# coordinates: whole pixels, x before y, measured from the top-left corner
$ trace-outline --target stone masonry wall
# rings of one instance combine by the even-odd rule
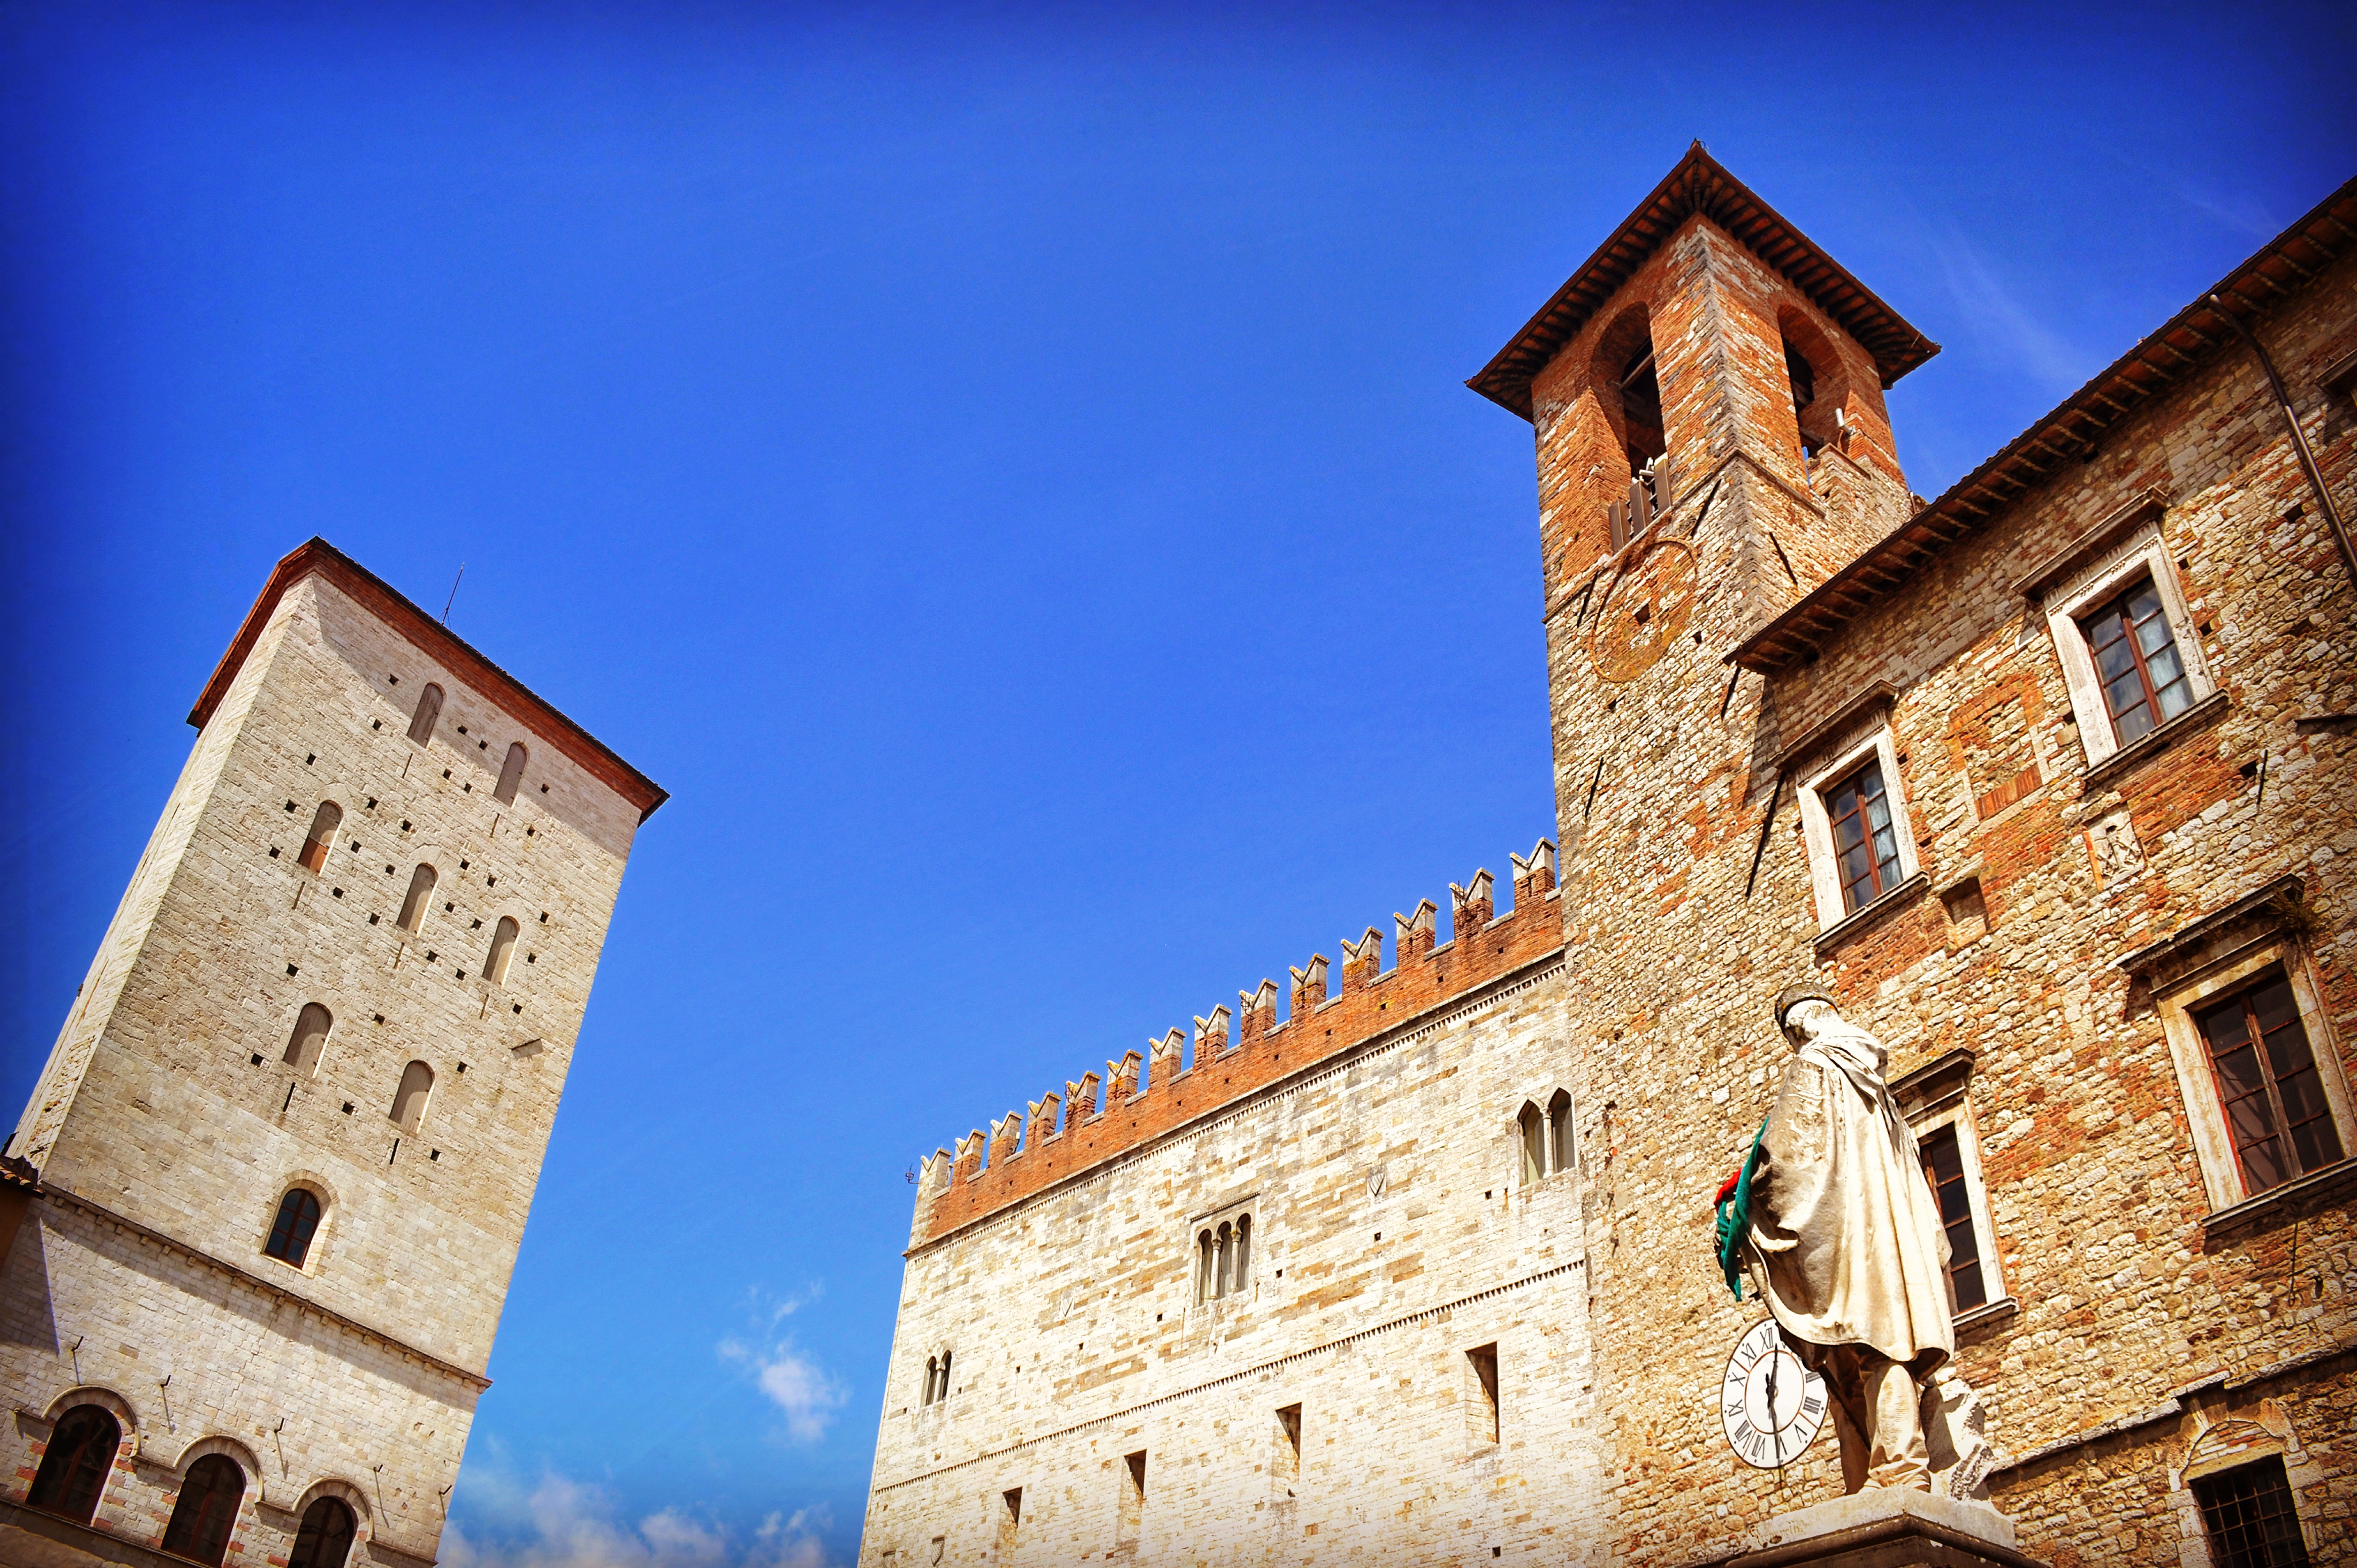
[[[1807,662],[1769,681],[1730,674],[1717,657],[1779,600],[1705,550],[1702,645],[1608,689],[1576,636],[1551,639],[1564,798],[1577,813],[1597,757],[1609,759],[1585,812],[1563,822],[1564,906],[1573,994],[1595,1002],[1577,1028],[1598,1375],[1615,1412],[1615,1559],[1663,1563],[1702,1557],[1738,1529],[1838,1489],[1830,1438],[1786,1473],[1746,1471],[1727,1455],[1708,1395],[1729,1347],[1761,1308],[1732,1302],[1707,1259],[1711,1194],[1747,1146],[1788,1052],[1768,1019],[1769,999],[1792,979],[1830,981],[1850,1016],[1891,1044],[1893,1077],[1962,1049],[2006,1300],[1964,1330],[1958,1369],[1985,1392],[2004,1449],[2051,1455],[1998,1474],[1997,1502],[2022,1521],[2024,1550],[2059,1563],[2179,1563],[2185,1542],[2178,1416],[2083,1447],[2082,1435],[2163,1409],[2205,1380],[2267,1400],[2310,1467],[2293,1467],[2318,1562],[2357,1560],[2347,1487],[2357,1431],[2345,1370],[2298,1364],[2352,1343],[2352,1262],[2346,1181],[2308,1188],[2233,1226],[2212,1219],[2182,1092],[2153,1004],[2117,965],[2129,954],[2288,873],[2303,879],[2308,914],[2291,950],[2325,1004],[2324,1051],[2357,1073],[2357,921],[2345,857],[2357,842],[2357,744],[2347,725],[2294,720],[2357,712],[2357,602],[2248,351],[2230,348],[2074,465],[1936,558]],[[2152,758],[2090,777],[2050,635],[2014,586],[2032,565],[2154,485],[2169,495],[2162,532],[2225,703]],[[1889,724],[1925,878],[1878,918],[1824,941],[1789,784],[1749,886],[1781,750],[1881,681],[1896,688]],[[2263,324],[2341,499],[2351,509],[2352,412],[2316,385],[2316,371],[2357,344],[2357,264],[2341,261]]]
[[[1598,1560],[1600,1472],[1584,1329],[1585,1264],[1570,1176],[1523,1182],[1517,1112],[1550,1101],[1568,1064],[1566,996],[1555,955],[1544,953],[1465,995],[1404,1021],[1337,1063],[1300,1071],[910,1252],[899,1315],[861,1562],[941,1561],[1059,1562],[1120,1555],[1142,1562],[1385,1561]],[[1247,1290],[1205,1305],[1196,1302],[1196,1220],[1243,1210],[1254,1215],[1255,1240]],[[1496,1346],[1501,1399],[1495,1442],[1469,1349]],[[923,1403],[926,1363],[947,1351],[953,1372],[947,1399]],[[1127,1455],[1146,1454],[1144,1500],[1129,1505]],[[1299,1405],[1301,1443],[1297,1462],[1276,1412]]]

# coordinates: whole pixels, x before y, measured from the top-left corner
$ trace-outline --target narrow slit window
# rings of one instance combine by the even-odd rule
[[[98,1405],[79,1405],[67,1412],[53,1429],[26,1502],[33,1509],[87,1524],[94,1515],[120,1447],[120,1426],[113,1414]]]
[[[1958,1133],[1953,1124],[1939,1128],[1922,1137],[1920,1146],[1925,1175],[1934,1196],[1950,1248],[1949,1273],[1953,1287],[1954,1310],[1963,1312],[1986,1305],[1988,1296]]]
[[[218,1568],[221,1562],[247,1482],[240,1466],[222,1454],[209,1454],[199,1458],[188,1468],[161,1543],[164,1552]]]
[[[1249,1277],[1253,1225],[1250,1214],[1243,1214],[1236,1219],[1232,1265],[1231,1291],[1240,1294],[1244,1292]]]
[[[509,746],[495,790],[495,799],[502,804],[511,804],[515,799],[528,757],[527,747],[518,741]]]
[[[1572,1168],[1572,1106],[1567,1091],[1558,1090],[1550,1101],[1547,1113],[1550,1171],[1558,1174]]]
[[[317,1197],[307,1188],[292,1187],[284,1195],[264,1248],[265,1254],[298,1269],[304,1266],[322,1213],[322,1207]]]
[[[391,1119],[407,1133],[414,1133],[418,1131],[426,1110],[436,1076],[429,1065],[421,1060],[413,1060],[404,1069],[391,1112]]]
[[[505,983],[520,928],[514,918],[502,917],[496,925],[483,971],[484,977],[493,984],[501,986]]]
[[[1474,1431],[1477,1442],[1494,1444],[1500,1441],[1499,1347],[1492,1343],[1467,1351],[1468,1362],[1474,1380]]]
[[[921,1406],[929,1406],[935,1402],[936,1385],[939,1369],[939,1357],[929,1357],[926,1363],[922,1394],[920,1402]]]
[[[1214,1297],[1213,1271],[1215,1256],[1215,1245],[1211,1230],[1207,1228],[1198,1234],[1197,1289],[1196,1296],[1199,1303],[1208,1302]]]
[[[443,689],[436,683],[428,683],[420,693],[407,733],[409,739],[422,744],[429,741],[442,707],[444,699]]]
[[[1545,1169],[1544,1136],[1543,1117],[1535,1105],[1526,1102],[1518,1116],[1519,1139],[1522,1161],[1522,1181],[1524,1187],[1534,1187],[1543,1179]]]
[[[944,1350],[941,1358],[940,1377],[936,1399],[937,1402],[947,1399],[952,1391],[950,1379],[952,1353]]]
[[[1301,1465],[1303,1405],[1297,1402],[1277,1411],[1276,1474],[1281,1480],[1298,1479]]]
[[[2148,576],[2080,620],[2118,743],[2126,746],[2191,705],[2193,689],[2158,593]]]
[[[324,867],[335,835],[343,816],[341,807],[332,800],[324,800],[317,807],[297,861],[307,870],[316,874]]]
[[[1902,880],[1897,836],[1879,759],[1871,761],[1824,792],[1845,908],[1851,913],[1871,903]]]
[[[346,1568],[356,1533],[356,1519],[350,1508],[338,1498],[323,1497],[315,1500],[304,1512],[296,1543],[286,1568]]]
[[[414,870],[398,921],[402,928],[414,933],[419,931],[438,878],[438,872],[431,865],[420,863]]]
[[[2338,1161],[2344,1151],[2289,983],[2279,971],[2256,985],[2196,1013],[2195,1019],[2210,1059],[2221,1108],[2233,1144],[2245,1195],[2255,1197],[2298,1176]]]
[[[1228,1291],[1232,1243],[1232,1230],[1230,1224],[1222,1222],[1215,1232],[1214,1253],[1214,1297],[1224,1297]]]
[[[309,1002],[301,1010],[281,1059],[307,1076],[316,1075],[324,1052],[324,1047],[333,1026],[332,1015],[324,1005]]]
[[[1146,1495],[1147,1451],[1141,1450],[1124,1455],[1118,1532],[1121,1539],[1134,1542],[1142,1525],[1143,1509]]]

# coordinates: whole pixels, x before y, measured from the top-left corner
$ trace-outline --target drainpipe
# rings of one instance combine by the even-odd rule
[[[2357,550],[2353,550],[2347,530],[2330,494],[2276,366],[2255,337],[2213,292],[2209,297],[2210,304],[2223,317],[2254,352],[2268,381],[2290,435],[2295,452],[2332,533],[2344,565],[2352,579],[2352,586],[2357,586]]]

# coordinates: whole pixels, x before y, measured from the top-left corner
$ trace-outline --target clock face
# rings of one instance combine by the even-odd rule
[[[1589,639],[1590,657],[1599,678],[1619,684],[1632,680],[1654,663],[1689,624],[1695,593],[1696,561],[1693,549],[1679,541],[1660,542],[1613,580],[1597,611]]]
[[[1725,1434],[1738,1457],[1757,1468],[1775,1468],[1795,1462],[1824,1423],[1829,1391],[1823,1377],[1803,1366],[1771,1316],[1750,1328],[1738,1342],[1724,1372],[1719,1401]]]

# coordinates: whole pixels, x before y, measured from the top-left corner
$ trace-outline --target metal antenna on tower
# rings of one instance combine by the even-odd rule
[[[446,607],[440,622],[447,627],[451,607],[455,600],[455,594],[463,577],[466,564],[462,561],[448,597],[446,601]]]

